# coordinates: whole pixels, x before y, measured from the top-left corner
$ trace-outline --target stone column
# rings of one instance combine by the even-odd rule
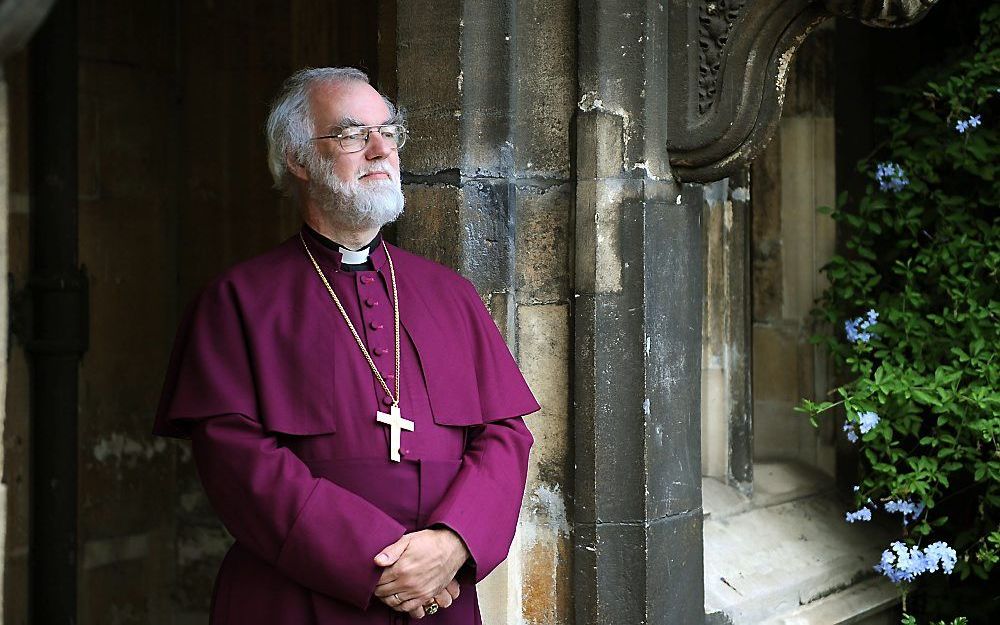
[[[702,395],[702,471],[704,476],[714,478],[749,495],[752,490],[753,464],[753,441],[751,383],[750,248],[750,206],[749,171],[704,186],[703,236],[706,273],[706,292],[704,300],[701,391]]]
[[[526,420],[535,440],[519,531],[507,562],[478,587],[486,625],[572,622],[569,497],[572,486],[569,430],[572,272],[569,267],[572,242],[571,122],[575,103],[576,4],[569,0],[443,0],[430,3],[398,3],[396,24],[398,101],[408,112],[411,139],[401,154],[407,207],[397,230],[400,243],[406,248],[452,266],[474,282],[506,337],[543,409]]]
[[[693,624],[704,621],[702,569],[700,423],[701,314],[704,291],[701,232],[702,188],[679,185],[672,176],[666,150],[666,13],[655,2],[587,0],[580,2],[577,141],[575,368],[575,604],[577,625]]]

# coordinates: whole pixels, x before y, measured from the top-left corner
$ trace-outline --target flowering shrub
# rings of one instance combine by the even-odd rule
[[[857,510],[846,514],[846,522],[868,522],[874,513],[900,516],[901,540],[888,545],[874,569],[900,585],[904,595],[919,576],[939,572],[989,580],[1000,557],[1000,288],[1000,134],[1000,4],[982,11],[979,38],[963,55],[927,72],[911,86],[886,89],[901,102],[896,115],[878,119],[889,137],[872,158],[858,164],[871,181],[864,194],[853,203],[842,193],[832,214],[845,250],[823,269],[830,283],[815,312],[825,325],[844,328],[843,334],[818,336],[813,340],[826,346],[847,382],[835,389],[830,402],[803,401],[800,409],[815,417],[835,407],[843,411],[845,437],[859,450],[861,480],[855,491]]]

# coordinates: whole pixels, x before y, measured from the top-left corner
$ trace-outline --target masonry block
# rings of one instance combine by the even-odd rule
[[[399,105],[411,112],[409,124],[410,138],[401,156],[404,170],[416,174],[429,174],[456,167],[462,158],[462,143],[460,139],[460,118],[462,114],[462,65],[458,52],[461,39],[462,0],[446,0],[432,4],[411,2],[399,3],[397,7],[397,65]]]
[[[398,223],[399,244],[406,249],[457,269],[462,263],[460,240],[461,232],[455,226],[459,223],[464,201],[461,189],[457,186],[446,184],[423,184],[414,183],[403,185],[406,204],[404,212]]]
[[[576,24],[577,4],[568,0],[529,0],[517,3],[513,38],[516,42],[514,53],[518,70],[514,79],[513,105],[520,113],[514,117],[514,135],[517,139],[514,149],[515,169],[519,177],[565,178],[570,175],[571,126],[576,103],[575,58],[577,39]]]
[[[571,268],[572,222],[573,197],[571,184],[565,183],[546,187],[518,186],[516,190],[515,240],[516,268],[516,295],[519,303],[547,303],[568,301],[570,297]]]
[[[580,106],[583,112],[577,115],[577,176],[579,181],[618,176],[622,175],[624,166],[624,121],[621,115],[605,111],[596,107],[603,106],[595,99],[583,101]]]
[[[459,117],[461,150],[459,163],[464,174],[471,176],[497,176],[508,175],[512,168],[512,148],[509,142],[511,118],[511,51],[517,40],[510,32],[512,7],[508,2],[467,1],[462,2],[458,56],[460,68],[457,78],[461,100]],[[448,79],[447,75],[428,75],[424,78],[439,81]]]

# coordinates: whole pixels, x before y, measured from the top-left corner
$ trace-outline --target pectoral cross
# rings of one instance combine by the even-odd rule
[[[414,422],[408,420],[401,417],[400,411],[399,407],[394,405],[390,409],[389,415],[380,411],[377,414],[377,422],[390,426],[389,458],[396,463],[401,461],[400,454],[401,430],[414,431]]]

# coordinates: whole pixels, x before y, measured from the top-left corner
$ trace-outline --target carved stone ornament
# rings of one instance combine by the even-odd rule
[[[25,45],[48,14],[55,0],[0,0],[0,61]]]
[[[794,53],[806,37],[823,22],[837,15],[857,20],[871,26],[894,28],[910,25],[920,20],[938,0],[688,0],[669,2],[669,55],[668,80],[670,96],[667,106],[668,126],[667,146],[674,175],[680,181],[707,182],[734,175],[762,151],[774,133],[779,122],[787,76]]]

